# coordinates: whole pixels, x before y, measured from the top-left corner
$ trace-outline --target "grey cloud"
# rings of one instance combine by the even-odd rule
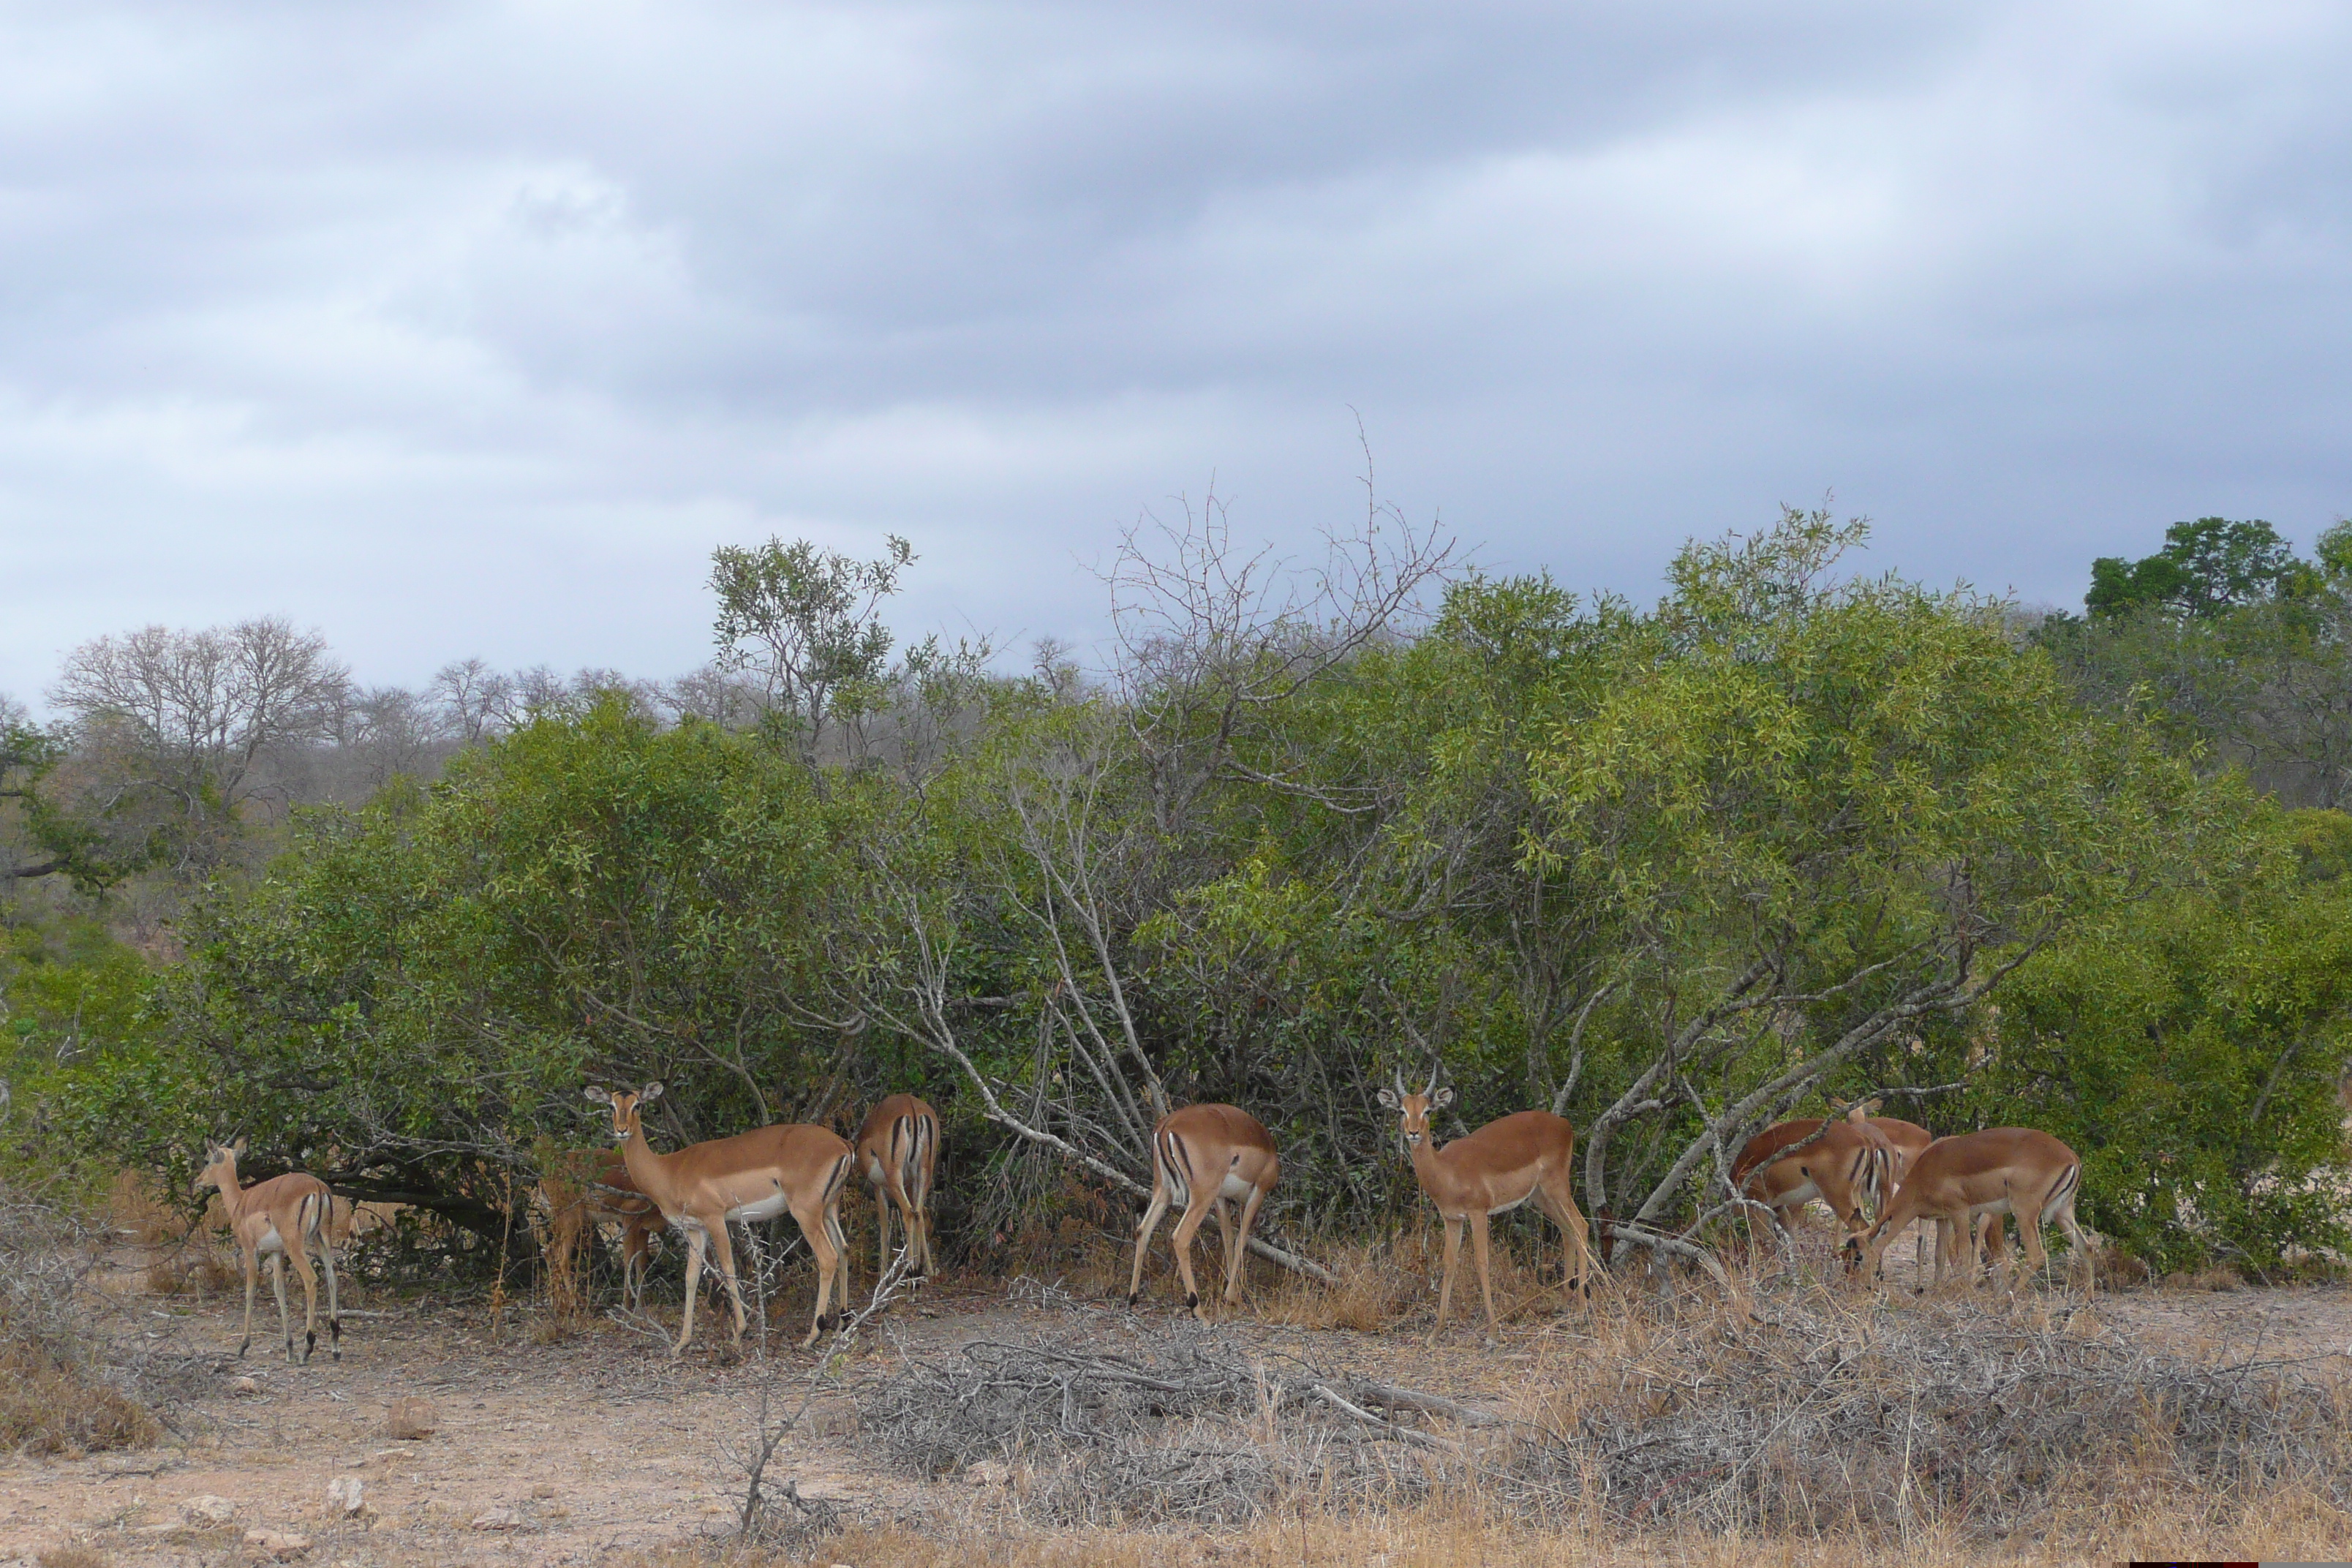
[[[1100,593],[1081,568],[1139,508],[1219,476],[1242,526],[1294,540],[1356,506],[1355,406],[1398,500],[1445,514],[1494,561],[1643,593],[1682,536],[1754,522],[1828,489],[1880,519],[1879,563],[2068,600],[2094,554],[2145,547],[2174,516],[2261,513],[2305,539],[2352,497],[2343,442],[2348,21],[2324,5],[1807,6],[1644,5],[768,6],[89,7],[0,17],[0,500],[13,543],[0,619],[0,690],[37,691],[63,647],[120,626],[281,612],[322,626],[365,679],[415,680],[452,656],[670,672],[702,657],[709,547],[784,531],[862,549],[897,530],[923,550],[906,618],[1090,637]]]

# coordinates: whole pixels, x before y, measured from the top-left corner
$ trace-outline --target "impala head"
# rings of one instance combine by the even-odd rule
[[[1393,1086],[1379,1090],[1380,1103],[1385,1108],[1400,1111],[1402,1133],[1409,1152],[1422,1147],[1430,1138],[1429,1117],[1433,1111],[1443,1110],[1453,1103],[1455,1092],[1451,1086],[1439,1086],[1440,1063],[1433,1061],[1429,1079],[1422,1092],[1408,1092],[1400,1068],[1396,1071]]]
[[[194,1183],[194,1189],[201,1190],[208,1186],[226,1190],[228,1183],[235,1180],[236,1160],[247,1151],[247,1141],[241,1136],[227,1145],[207,1142],[205,1161]]]
[[[640,1107],[656,1101],[664,1092],[661,1082],[648,1083],[642,1090],[610,1090],[595,1086],[585,1088],[585,1096],[590,1101],[609,1106],[612,1113],[612,1133],[616,1142],[627,1142],[640,1129]]]

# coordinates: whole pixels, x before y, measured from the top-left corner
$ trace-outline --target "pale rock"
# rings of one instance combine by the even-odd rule
[[[230,1379],[227,1384],[228,1392],[235,1396],[246,1397],[257,1396],[264,1392],[262,1384],[257,1378],[247,1375],[242,1375]]]
[[[329,1513],[356,1517],[363,1509],[363,1484],[360,1478],[352,1476],[341,1476],[330,1480],[326,1492]]]
[[[969,1466],[964,1473],[964,1480],[971,1485],[1004,1485],[1010,1480],[1010,1467],[999,1460],[980,1460]]]
[[[299,1559],[310,1552],[311,1544],[307,1538],[296,1533],[257,1528],[247,1531],[243,1538],[244,1545],[260,1558],[270,1561],[286,1562]]]
[[[489,1510],[473,1519],[469,1527],[478,1531],[516,1531],[525,1528],[525,1521],[517,1511],[509,1508],[499,1507]]]
[[[236,1504],[232,1500],[208,1494],[184,1499],[181,1505],[183,1515],[189,1525],[197,1527],[226,1524],[235,1517]]]

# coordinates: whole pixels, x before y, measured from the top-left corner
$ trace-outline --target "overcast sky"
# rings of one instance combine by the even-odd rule
[[[1440,513],[1486,563],[1649,596],[1681,539],[1756,525],[1826,493],[1876,521],[1873,564],[2074,604],[2094,555],[2151,551],[2168,521],[2207,513],[2269,518],[2301,544],[2351,506],[2352,8],[2337,4],[1622,4],[750,5],[0,4],[0,689],[37,700],[65,649],[100,632],[282,613],[323,630],[364,681],[418,683],[452,657],[674,675],[708,657],[711,546],[799,534],[863,553],[899,531],[919,551],[899,624],[1090,640],[1101,622],[1097,562],[1140,510],[1217,485],[1240,532],[1297,543],[1360,511],[1360,411],[1386,497],[1417,519]]]

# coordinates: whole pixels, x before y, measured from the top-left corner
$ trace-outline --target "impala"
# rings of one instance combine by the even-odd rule
[[[1564,1233],[1564,1279],[1570,1291],[1583,1290],[1592,1261],[1586,1223],[1574,1202],[1570,1186],[1575,1132],[1568,1120],[1546,1111],[1526,1110],[1504,1116],[1440,1149],[1434,1145],[1429,1115],[1454,1103],[1454,1090],[1439,1085],[1434,1065],[1428,1083],[1419,1093],[1408,1093],[1400,1071],[1392,1087],[1380,1090],[1380,1104],[1399,1112],[1406,1150],[1419,1184],[1435,1204],[1444,1226],[1444,1269],[1434,1336],[1448,1316],[1464,1225],[1470,1228],[1489,1329],[1498,1329],[1491,1288],[1489,1218],[1531,1202]]]
[[[1246,1245],[1259,1208],[1279,1176],[1280,1158],[1271,1136],[1258,1121],[1230,1104],[1197,1104],[1169,1113],[1156,1124],[1152,1136],[1153,1185],[1139,1233],[1129,1294],[1130,1308],[1139,1300],[1143,1270],[1152,1234],[1171,1204],[1181,1204],[1183,1211],[1171,1237],[1176,1264],[1186,1292],[1186,1304],[1203,1323],[1211,1317],[1198,1292],[1190,1256],[1191,1245],[1204,1218],[1213,1208],[1225,1250],[1224,1305],[1239,1306]],[[1244,1203],[1237,1234],[1229,1205],[1235,1200]]]
[[[296,1363],[284,1279],[284,1263],[290,1258],[306,1296],[306,1338],[299,1363],[306,1364],[315,1350],[317,1335],[317,1279],[310,1260],[314,1254],[324,1267],[328,1284],[331,1356],[340,1361],[340,1320],[333,1252],[327,1234],[333,1203],[327,1184],[314,1176],[294,1172],[242,1188],[235,1166],[247,1145],[241,1137],[229,1146],[208,1144],[206,1162],[194,1184],[197,1190],[215,1186],[243,1259],[246,1284],[244,1333],[237,1353],[242,1358],[250,1346],[259,1256],[268,1254],[289,1363]]]
[[[664,1219],[658,1205],[636,1188],[626,1169],[625,1153],[617,1148],[564,1152],[560,1163],[541,1179],[538,1195],[550,1213],[549,1263],[555,1273],[567,1277],[574,1252],[585,1233],[610,1223],[622,1226],[624,1302],[632,1312],[640,1309],[654,1236],[663,1228]]]
[[[2026,1128],[2000,1128],[1938,1140],[1918,1156],[1895,1198],[1867,1234],[1847,1239],[1849,1270],[1866,1267],[1883,1282],[1883,1253],[1894,1232],[1916,1218],[1933,1218],[1949,1225],[1939,1249],[1957,1255],[1961,1237],[1969,1239],[1974,1255],[1974,1219],[1979,1215],[2014,1215],[2018,1225],[2021,1269],[2037,1272],[2047,1259],[2040,1231],[2044,1223],[2056,1223],[2073,1244],[2069,1280],[2078,1261],[2088,1269],[2091,1257],[2073,1211],[2082,1175],[2079,1158],[2066,1145],[2046,1133]]]
[[[806,1124],[774,1125],[695,1144],[666,1155],[653,1151],[642,1129],[641,1107],[659,1100],[664,1087],[656,1081],[637,1091],[586,1089],[589,1100],[609,1106],[628,1174],[636,1188],[655,1202],[668,1221],[684,1228],[689,1240],[683,1321],[674,1357],[690,1342],[706,1246],[714,1253],[733,1310],[733,1342],[740,1346],[746,1316],[727,1222],[756,1223],[791,1210],[818,1267],[818,1283],[812,1329],[800,1344],[804,1349],[835,1321],[827,1306],[846,1259],[838,1204],[854,1162],[849,1145],[828,1129]]]
[[[1862,1121],[1886,1140],[1893,1154],[1891,1200],[1919,1154],[1938,1140],[1927,1130],[1908,1121],[1873,1115],[1881,1101],[1873,1100],[1846,1108],[1847,1120]],[[1984,1243],[1987,1257],[1997,1261],[2003,1249],[1998,1219],[1979,1215],[1975,1235],[1970,1236],[1971,1272],[1980,1239],[1990,1237]],[[1939,1221],[1933,1227],[1936,1244],[1933,1264],[1935,1281],[1940,1286],[1948,1252],[1957,1257],[1957,1244],[1948,1240],[1949,1226]],[[1923,1289],[1930,1272],[1930,1227],[1922,1223],[1916,1236],[1916,1268]]]
[[[857,1166],[874,1190],[878,1237],[877,1294],[889,1268],[891,1213],[895,1205],[905,1236],[911,1272],[925,1278],[935,1269],[928,1207],[939,1146],[939,1122],[935,1110],[917,1096],[898,1093],[880,1101],[867,1116],[854,1144]]]
[[[1731,1169],[1736,1192],[1764,1203],[1783,1237],[1790,1236],[1791,1217],[1809,1201],[1819,1196],[1853,1235],[1865,1228],[1864,1202],[1874,1211],[1884,1209],[1891,1185],[1892,1152],[1886,1141],[1866,1124],[1850,1116],[1827,1124],[1819,1119],[1801,1119],[1774,1125],[1757,1133],[1741,1149]]]

